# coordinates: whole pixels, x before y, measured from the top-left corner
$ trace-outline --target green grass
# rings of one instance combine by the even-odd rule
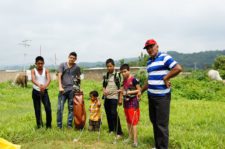
[[[90,132],[85,129],[79,141],[74,144],[72,140],[79,137],[80,131],[66,129],[67,113],[67,103],[65,104],[64,117],[64,129],[60,130],[56,128],[56,122],[57,96],[58,92],[57,83],[53,81],[49,89],[49,93],[52,107],[52,122],[53,128],[48,130],[43,129],[35,129],[35,120],[33,104],[31,97],[32,84],[28,84],[28,88],[22,88],[11,85],[11,82],[0,83],[0,137],[8,140],[14,143],[22,145],[22,149],[45,149],[52,148],[57,149],[80,148],[131,148],[131,144],[124,145],[120,139],[116,144],[111,144],[114,140],[114,135],[110,135],[107,133],[108,127],[106,121],[106,116],[103,110],[103,122],[100,140],[98,143],[98,133]],[[173,92],[171,105],[170,124],[170,148],[225,148],[225,103],[224,96],[225,89],[223,84],[219,84],[212,81],[198,80],[179,77],[173,80]],[[148,112],[148,104],[146,95],[144,95],[140,103],[141,113],[141,119],[138,128],[138,132],[139,148],[148,148],[153,147],[154,143],[153,137],[152,126],[149,119]],[[93,89],[98,90],[101,94],[101,83],[93,81],[82,81],[82,88],[85,93],[85,99],[86,109],[89,105],[88,94]],[[122,107],[120,107],[119,111],[122,127],[126,139],[127,133],[125,118]],[[45,113],[42,109],[43,119],[45,123]]]

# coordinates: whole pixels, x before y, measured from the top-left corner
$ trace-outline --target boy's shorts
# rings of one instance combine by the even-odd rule
[[[89,120],[89,125],[88,130],[91,131],[99,131],[101,123],[101,120],[95,121]]]
[[[127,123],[131,125],[137,125],[139,121],[140,117],[140,109],[139,108],[135,109],[137,108],[126,108],[128,109],[125,108],[124,110],[126,118]]]

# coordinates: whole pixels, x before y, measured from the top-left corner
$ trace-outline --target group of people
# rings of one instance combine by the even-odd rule
[[[142,93],[147,90],[148,94],[149,112],[149,116],[153,126],[154,137],[155,141],[155,148],[159,149],[164,148],[168,148],[169,138],[169,118],[171,94],[171,84],[170,79],[179,74],[182,70],[181,66],[169,55],[158,51],[159,47],[157,43],[153,38],[146,41],[144,48],[147,52],[149,56],[147,63],[147,67],[148,79],[145,85],[141,87],[137,78],[131,75],[129,64],[124,64],[120,66],[120,70],[119,72],[115,70],[115,65],[114,60],[110,58],[106,60],[107,73],[103,77],[103,81],[102,85],[103,91],[104,106],[108,125],[108,132],[111,134],[115,132],[117,134],[117,138],[121,138],[123,135],[120,119],[118,113],[118,106],[123,105],[125,114],[129,137],[123,141],[126,142],[133,142],[133,147],[138,147],[137,126],[140,119],[140,111],[139,103]],[[68,61],[60,64],[58,71],[59,94],[58,97],[57,120],[57,127],[61,129],[63,125],[62,122],[64,105],[67,99],[68,105],[68,116],[67,127],[72,129],[73,115],[74,79],[78,80],[80,84],[80,76],[81,74],[80,67],[75,63],[77,59],[77,55],[75,52],[71,52],[68,57]],[[46,113],[46,128],[51,128],[52,115],[51,112],[51,104],[49,98],[47,89],[50,83],[50,75],[48,69],[44,69],[44,61],[43,57],[39,56],[35,60],[36,67],[31,72],[32,76],[33,88],[32,95],[35,112],[37,128],[43,127],[43,124],[41,116],[41,102],[43,103]],[[88,130],[99,131],[102,119],[100,111],[101,103],[99,97],[99,93],[94,90],[89,93],[90,97],[90,104],[89,109],[90,113]]]

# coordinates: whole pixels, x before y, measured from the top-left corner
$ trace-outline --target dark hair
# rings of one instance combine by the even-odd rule
[[[95,97],[98,97],[99,96],[98,92],[94,90],[95,91],[91,91],[89,94],[91,97],[91,95]]]
[[[122,65],[121,65],[120,69],[121,71],[125,69],[129,71],[130,69],[129,65],[128,64],[124,64]]]
[[[44,58],[41,56],[37,56],[35,60],[35,64],[36,63],[39,61],[43,61],[44,63]]]
[[[106,65],[110,63],[114,66],[115,66],[114,60],[110,58],[106,60]]]
[[[73,55],[71,56],[77,57],[77,53],[76,52],[72,52],[68,55],[70,56]]]

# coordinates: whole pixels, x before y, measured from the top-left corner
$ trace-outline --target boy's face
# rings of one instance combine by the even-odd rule
[[[77,59],[75,56],[71,55],[68,57],[68,63],[70,64],[74,64]]]
[[[38,70],[42,70],[44,65],[44,62],[40,60],[35,63]]]
[[[107,71],[110,73],[113,73],[114,69],[115,66],[110,63],[109,63],[105,66],[107,67]]]
[[[98,100],[97,99],[97,97],[95,97],[92,95],[90,95],[91,102],[92,101]]]
[[[130,73],[131,72],[126,69],[122,69],[124,70],[121,70],[121,73],[124,79],[127,79],[129,77]]]

